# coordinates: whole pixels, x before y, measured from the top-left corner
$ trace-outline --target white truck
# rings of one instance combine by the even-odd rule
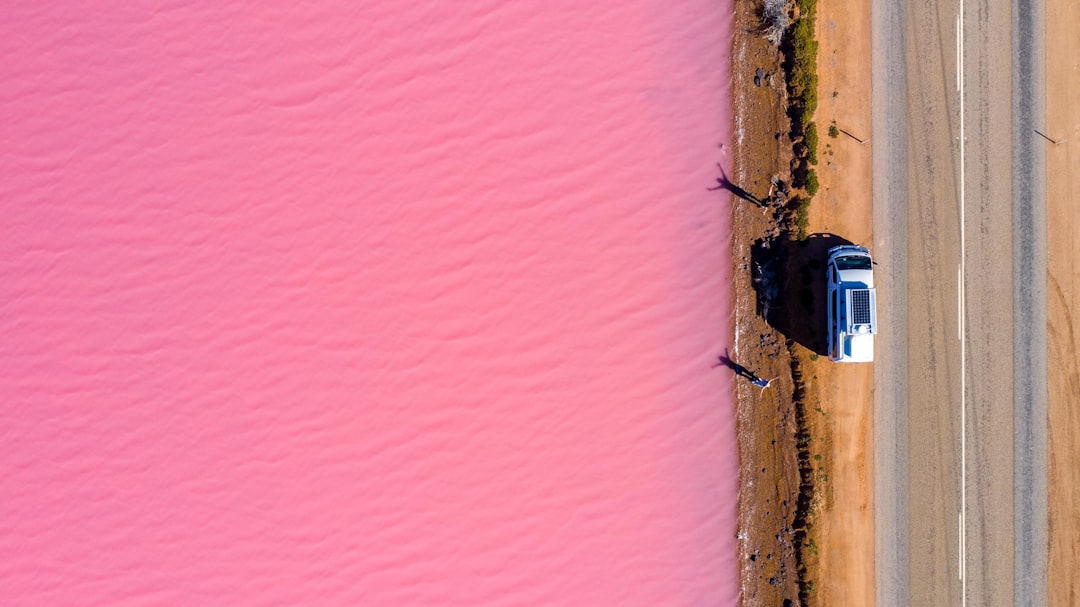
[[[828,290],[827,294],[828,332],[828,348],[830,360],[841,362],[873,362],[874,336],[877,332],[876,313],[876,293],[873,280],[873,263],[868,248],[856,245],[843,245],[829,249],[827,269]]]

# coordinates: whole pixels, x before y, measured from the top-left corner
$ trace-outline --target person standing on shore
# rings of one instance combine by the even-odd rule
[[[756,386],[761,387],[762,391],[770,386],[772,382],[776,378],[766,380],[755,375],[750,381]]]

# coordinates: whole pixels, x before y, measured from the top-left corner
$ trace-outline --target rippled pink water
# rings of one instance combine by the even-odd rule
[[[7,6],[0,27],[0,601],[5,605],[702,606],[736,603],[735,544],[736,455],[731,377],[711,366],[730,339],[729,213],[724,199],[708,191],[730,129],[728,75],[731,10],[727,0],[625,0],[435,3],[373,2],[30,2]]]

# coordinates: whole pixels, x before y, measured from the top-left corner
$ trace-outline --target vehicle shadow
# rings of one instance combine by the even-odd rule
[[[829,248],[853,243],[832,233],[814,233],[803,241],[782,238],[757,240],[751,248],[752,280],[757,298],[757,311],[770,325],[787,338],[793,340],[819,355],[827,355],[828,346],[825,267]]]

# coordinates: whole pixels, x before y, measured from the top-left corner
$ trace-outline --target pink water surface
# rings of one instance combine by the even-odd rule
[[[0,604],[36,606],[222,605],[671,606],[733,605],[736,601],[735,512],[737,469],[731,377],[712,365],[731,337],[728,201],[708,191],[730,130],[728,51],[732,26],[729,0],[548,0],[544,2],[159,1],[153,2],[14,2],[0,25]]]

